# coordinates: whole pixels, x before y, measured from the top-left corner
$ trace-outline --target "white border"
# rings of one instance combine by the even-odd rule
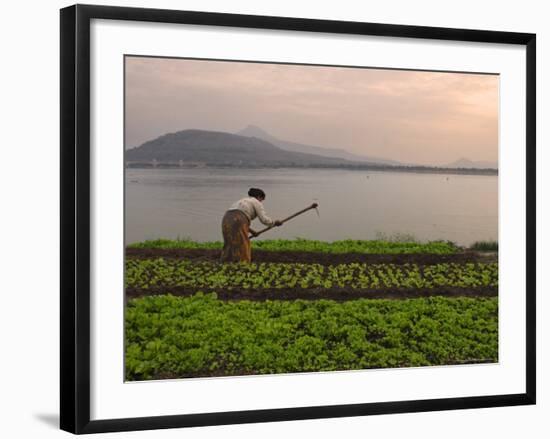
[[[525,48],[516,46],[322,34],[98,20],[93,20],[91,26],[91,299],[91,420],[241,410],[504,394],[525,392],[525,193]],[[499,364],[396,369],[363,371],[193,379],[131,383],[123,382],[123,193],[123,54],[188,57],[439,70],[489,72],[500,73],[499,227],[500,263],[499,284]]]

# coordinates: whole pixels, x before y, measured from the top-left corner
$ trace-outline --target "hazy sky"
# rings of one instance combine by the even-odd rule
[[[126,147],[134,147],[163,134],[191,128],[236,132],[251,124],[258,126],[277,138],[316,146],[345,149],[354,153],[382,157],[408,163],[431,164],[444,164],[463,157],[475,160],[498,161],[498,76],[487,75],[285,65],[152,58],[126,57]]]

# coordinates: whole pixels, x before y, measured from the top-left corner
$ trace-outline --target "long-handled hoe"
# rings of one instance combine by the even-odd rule
[[[313,203],[313,204],[304,209],[297,212],[286,218],[282,220],[281,219],[281,223],[284,223],[310,210],[314,209],[316,210],[318,215],[319,215],[318,208],[318,203]],[[252,234],[249,238],[251,239],[260,235],[270,230],[276,226],[269,226],[265,228],[258,231],[253,235]]]

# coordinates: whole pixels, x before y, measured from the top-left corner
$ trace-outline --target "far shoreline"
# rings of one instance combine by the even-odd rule
[[[261,170],[266,169],[288,169],[329,170],[341,170],[371,172],[389,172],[406,173],[427,174],[460,175],[498,176],[498,169],[484,168],[485,169],[465,168],[443,168],[423,166],[394,166],[350,165],[333,166],[313,165],[306,166],[294,165],[277,165],[265,166],[253,165],[247,166],[243,165],[201,164],[183,164],[167,162],[163,163],[159,162],[155,163],[147,162],[127,162],[124,169],[233,169],[237,170],[242,169],[248,170],[253,169],[257,169]]]

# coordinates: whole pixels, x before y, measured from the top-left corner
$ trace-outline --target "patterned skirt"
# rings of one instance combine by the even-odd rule
[[[222,229],[224,244],[221,259],[222,262],[251,262],[251,246],[249,236],[249,227],[250,223],[247,216],[242,212],[238,210],[228,210],[225,214],[222,221]]]

